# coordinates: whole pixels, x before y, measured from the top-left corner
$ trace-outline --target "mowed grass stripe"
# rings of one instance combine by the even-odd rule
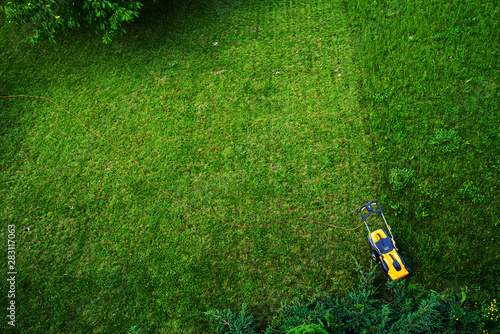
[[[358,207],[376,198],[375,179],[362,122],[364,116],[357,102],[356,80],[357,70],[350,62],[351,51],[344,19],[336,4],[324,1],[253,5],[242,3],[218,16],[215,7],[156,5],[111,46],[100,45],[100,38],[75,35],[54,46],[38,46],[3,70],[11,78],[29,75],[31,80],[20,79],[12,92],[47,96],[79,116],[88,126],[137,159],[152,182],[187,203],[227,221],[248,225],[301,217],[352,228],[360,223]],[[352,254],[363,266],[369,263],[363,231],[349,232],[298,221],[263,228],[245,229],[230,227],[178,204],[146,183],[133,161],[84,129],[75,119],[48,103],[16,100],[0,102],[13,115],[21,109],[16,129],[26,121],[33,125],[9,139],[17,143],[2,158],[5,206],[0,210],[9,222],[30,226],[30,233],[19,234],[24,247],[20,251],[20,291],[37,291],[19,295],[24,307],[18,311],[32,332],[83,331],[87,332],[124,331],[139,323],[164,333],[178,332],[201,333],[209,324],[202,311],[218,308],[235,308],[245,301],[261,313],[271,312],[282,301],[301,295],[312,296],[318,291],[344,293],[356,284]]]

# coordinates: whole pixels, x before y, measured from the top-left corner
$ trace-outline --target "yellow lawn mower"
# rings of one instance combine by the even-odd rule
[[[377,201],[366,204],[360,208],[361,215],[368,231],[368,242],[370,249],[372,258],[379,266],[386,275],[388,281],[393,281],[405,277],[411,273],[411,269],[407,266],[402,258],[399,254],[390,227],[387,223],[381,208]],[[386,232],[382,229],[378,229],[371,233],[366,220],[374,213],[380,213],[388,229],[391,238],[389,238]]]

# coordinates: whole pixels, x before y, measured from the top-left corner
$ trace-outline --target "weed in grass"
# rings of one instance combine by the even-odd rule
[[[489,304],[485,302],[480,302],[481,313],[484,321],[488,324],[498,328],[500,316],[500,313],[498,305],[496,299],[493,299]],[[477,301],[474,306],[477,307]]]
[[[393,191],[399,191],[403,189],[409,185],[411,181],[414,174],[414,171],[409,169],[403,168],[394,168],[390,170],[389,178],[389,182]]]
[[[442,152],[447,153],[454,152],[461,148],[462,139],[455,130],[451,129],[447,130],[443,129],[440,129],[435,132],[434,140],[433,138],[430,142],[430,144],[439,146]]]
[[[387,88],[379,92],[374,94],[370,94],[369,97],[369,98],[375,102],[384,102],[388,100],[394,93],[393,89]]]
[[[500,159],[497,159],[496,164],[492,166],[495,171],[500,172]]]
[[[136,326],[131,327],[128,332],[130,334],[141,334],[146,333],[144,332],[142,327],[139,327],[139,325],[134,325]]]
[[[485,200],[485,196],[480,189],[476,186],[475,187],[474,183],[471,181],[467,182],[464,182],[462,186],[463,187],[458,190],[458,193],[463,197],[461,198],[466,198],[472,200],[473,203],[481,203]]]

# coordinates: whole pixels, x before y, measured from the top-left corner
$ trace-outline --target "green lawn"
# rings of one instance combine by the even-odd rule
[[[230,223],[241,225],[265,224],[292,218],[306,218],[351,229],[362,222],[357,208],[369,201],[378,200],[384,209],[403,257],[416,273],[408,279],[435,290],[468,288],[467,295],[485,299],[498,296],[500,265],[498,226],[500,151],[499,116],[499,25],[493,4],[477,2],[445,4],[429,1],[414,4],[408,1],[317,1],[207,2],[147,3],[137,22],[126,27],[128,33],[103,46],[101,37],[81,30],[54,45],[18,46],[18,31],[5,26],[0,29],[0,95],[26,94],[48,97],[78,116],[88,127],[137,159],[149,181],[183,202]],[[268,316],[284,301],[325,291],[340,296],[357,286],[356,260],[364,269],[372,265],[363,228],[350,232],[298,220],[265,227],[241,228],[228,225],[183,206],[147,183],[133,160],[84,128],[74,117],[44,99],[0,99],[0,181],[1,235],[6,236],[6,224],[17,225],[17,311],[19,326],[29,333],[125,333],[133,326],[144,327],[155,333],[207,333],[215,331],[203,312],[210,309],[239,308],[245,301],[257,315]],[[394,190],[394,168],[413,170],[413,176],[403,190]],[[472,188],[459,192],[471,180],[479,193]],[[7,306],[7,295],[1,295],[0,302]]]

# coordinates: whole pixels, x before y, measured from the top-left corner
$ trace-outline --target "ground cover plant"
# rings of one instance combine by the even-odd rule
[[[499,152],[498,117],[498,22],[494,21],[495,6],[487,2],[359,2],[304,1],[300,2],[157,2],[144,5],[140,17],[109,45],[103,45],[101,38],[81,30],[54,45],[23,46],[11,28],[2,27],[1,95],[20,94],[47,96],[79,116],[86,125],[137,159],[149,180],[181,200],[230,222],[249,225],[303,217],[352,228],[361,222],[357,208],[377,198],[387,213],[403,258],[416,272],[410,279],[426,288],[441,291],[467,289],[467,296],[484,301],[498,296],[499,261],[497,228]],[[262,228],[244,229],[231,227],[186,208],[148,184],[132,160],[86,130],[74,118],[45,100],[0,99],[2,111],[0,145],[2,236],[8,224],[17,224],[18,316],[24,330],[35,333],[88,332],[210,333],[217,329],[203,312],[220,309],[238,310],[244,302],[259,321],[273,316],[283,301],[324,293],[341,298],[359,285],[354,258],[363,269],[371,266],[364,230],[349,232],[297,221]],[[374,282],[380,286],[384,278],[380,274]]]

